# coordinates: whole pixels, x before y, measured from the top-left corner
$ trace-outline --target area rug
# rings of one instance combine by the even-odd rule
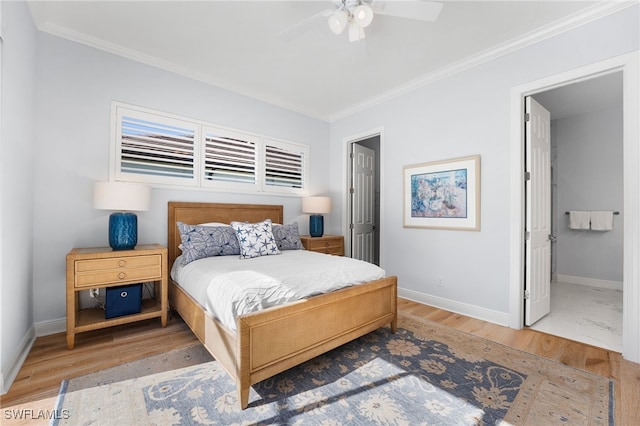
[[[388,328],[382,328],[299,366],[252,386],[248,409],[239,411],[235,384],[215,361],[132,379],[71,391],[69,382],[63,382],[56,409],[60,414],[53,424],[87,425],[91,424],[108,425],[140,424],[157,425],[308,425],[357,425],[362,424],[401,425],[550,425],[560,424],[583,425],[613,425],[613,381],[455,330],[427,320],[401,314],[398,332],[393,335]]]

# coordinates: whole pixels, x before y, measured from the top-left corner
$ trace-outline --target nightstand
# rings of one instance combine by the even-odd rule
[[[328,254],[342,256],[344,255],[344,240],[343,236],[331,235],[324,235],[321,237],[300,236],[300,238],[303,245],[306,250]]]
[[[67,343],[69,350],[74,348],[75,334],[152,318],[160,317],[162,327],[166,327],[168,311],[168,255],[167,248],[157,244],[136,246],[133,250],[125,250],[115,251],[110,248],[74,248],[66,255],[66,297],[67,319]],[[154,282],[155,303],[150,306],[144,302],[140,313],[106,319],[104,310],[100,308],[79,309],[79,292],[97,288],[102,289],[146,282]]]

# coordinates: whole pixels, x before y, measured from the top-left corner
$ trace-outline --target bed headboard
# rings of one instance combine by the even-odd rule
[[[212,222],[229,223],[233,221],[237,221],[258,222],[266,219],[270,219],[275,223],[283,224],[283,205],[237,204],[205,203],[182,202],[168,202],[168,260],[169,270],[172,266],[174,261],[181,253],[179,246],[181,242],[180,234],[177,227],[176,223],[181,222],[194,225],[204,223]]]

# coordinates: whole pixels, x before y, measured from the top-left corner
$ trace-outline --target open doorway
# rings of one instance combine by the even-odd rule
[[[549,270],[550,312],[530,326],[533,329],[617,351],[622,353],[623,293],[623,237],[624,233],[623,158],[623,79],[620,71],[530,95],[550,113],[550,154],[549,158],[550,186],[546,192],[549,200],[543,204],[550,209],[551,226],[549,231],[550,249]],[[570,220],[569,212],[589,213],[595,211],[608,213],[611,227],[604,230],[589,226],[577,228]],[[536,206],[527,206],[527,215],[536,210]]]
[[[633,52],[515,86],[511,90],[511,125],[510,169],[511,193],[510,202],[511,217],[510,228],[510,302],[509,326],[520,330],[524,325],[524,276],[525,266],[524,255],[525,225],[524,180],[525,176],[524,157],[524,98],[533,94],[612,73],[622,71],[623,75],[623,167],[624,213],[619,219],[623,222],[625,232],[623,246],[623,357],[631,362],[640,362],[640,243],[640,170],[638,166],[640,158],[640,97],[640,54]]]
[[[349,141],[349,169],[348,208],[349,214],[348,223],[347,242],[346,246],[350,257],[380,265],[380,150],[381,137],[379,133],[362,139]]]

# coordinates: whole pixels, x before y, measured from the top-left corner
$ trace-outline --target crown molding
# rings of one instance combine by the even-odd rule
[[[429,73],[341,110],[326,115],[315,110],[304,109],[272,97],[257,95],[243,88],[225,81],[215,79],[210,76],[132,49],[100,40],[55,24],[47,20],[46,2],[27,2],[36,26],[40,31],[123,57],[198,81],[296,113],[330,123],[347,117],[400,96],[513,52],[640,3],[638,0],[604,0],[591,7],[573,15],[540,28],[452,64]]]
[[[154,56],[145,54],[137,50],[128,48],[93,37],[87,35],[56,24],[47,20],[46,2],[28,2],[37,30],[90,47],[160,69],[188,78],[205,83],[212,86],[284,109],[288,111],[300,114],[323,121],[328,122],[329,116],[316,111],[304,110],[275,98],[256,95],[245,89],[224,81],[215,79],[203,73],[197,72],[169,61],[162,60]]]
[[[364,101],[332,114],[329,118],[329,122],[333,122],[370,108],[402,95],[413,91],[495,59],[509,54],[534,44],[571,30],[640,3],[638,0],[606,1],[606,0],[571,16],[539,28],[535,30],[452,64],[431,72]]]

